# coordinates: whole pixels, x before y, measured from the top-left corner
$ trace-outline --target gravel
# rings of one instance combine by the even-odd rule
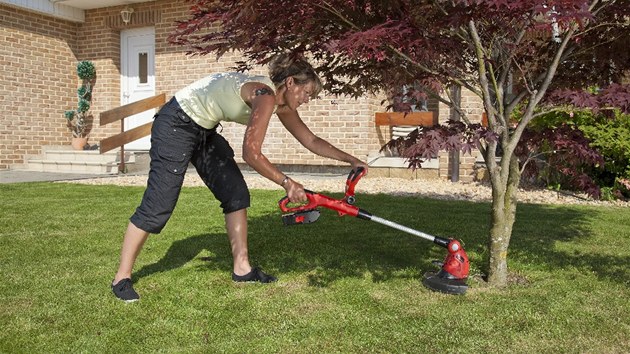
[[[468,183],[439,180],[418,179],[414,180],[395,178],[372,177],[366,176],[356,186],[355,191],[357,195],[364,194],[385,194],[401,196],[415,196],[446,200],[462,200],[480,202],[491,202],[491,188],[489,184],[476,182]],[[629,207],[630,203],[626,201],[613,201],[607,202],[593,200],[584,194],[566,193],[561,193],[539,188],[520,188],[518,196],[519,203],[551,204],[573,204]],[[301,183],[309,190],[320,192],[344,192],[346,175],[325,175],[291,174],[292,178]],[[71,183],[101,185],[146,186],[147,175],[126,175],[120,176],[75,180]],[[281,190],[278,185],[254,173],[244,172],[245,178],[250,189]],[[204,184],[196,173],[188,173],[185,178],[184,186],[203,186]]]

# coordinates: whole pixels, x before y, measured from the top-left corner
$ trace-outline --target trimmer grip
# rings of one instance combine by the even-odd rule
[[[349,174],[346,181],[345,198],[351,204],[353,204],[354,200],[355,191],[355,187],[361,177],[365,175],[367,171],[363,167],[359,167],[355,170],[352,170]]]
[[[366,172],[365,168],[361,167],[359,167],[355,170],[351,170],[349,174],[347,179],[352,181],[356,183],[355,181],[359,178],[363,176]]]
[[[306,204],[299,205],[295,207],[288,207],[289,200],[288,195],[279,200],[278,204],[282,212],[296,212],[310,210],[315,209],[319,205],[314,192],[307,190],[305,190],[306,195],[309,200],[310,201]]]

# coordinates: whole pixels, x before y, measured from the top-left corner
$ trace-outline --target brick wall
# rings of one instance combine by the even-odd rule
[[[120,11],[124,6],[111,7],[86,11],[85,23],[79,24],[31,13],[0,5],[0,15],[3,19],[3,41],[11,45],[0,54],[5,75],[0,83],[2,90],[0,94],[3,114],[0,118],[0,170],[21,162],[25,154],[37,154],[45,145],[69,145],[72,136],[65,126],[64,111],[76,104],[76,89],[79,84],[75,71],[76,63],[81,60],[92,60],[96,66],[97,78],[93,91],[92,111],[94,120],[90,134],[90,145],[119,132],[120,124],[99,127],[98,113],[120,106],[120,30],[127,28],[154,26],[156,38],[156,92],[172,96],[176,91],[195,80],[215,72],[227,71],[239,58],[238,54],[230,53],[217,61],[214,55],[186,57],[184,48],[169,45],[167,38],[175,21],[186,18],[190,3],[184,0],[163,0],[133,5],[134,13],[131,24],[125,25],[120,21]],[[325,96],[301,108],[300,113],[306,124],[318,135],[341,149],[365,160],[368,154],[379,150],[381,145],[389,139],[389,132],[374,127],[374,112],[385,110],[380,104],[382,98],[368,97],[357,99]],[[316,166],[332,165],[339,166],[345,164],[316,156],[304,148],[285,130],[275,115],[271,121],[263,148],[265,153],[272,162],[285,165],[292,164]],[[233,146],[239,160],[244,127],[236,124],[225,124],[223,134]],[[430,110],[438,110],[441,123],[448,118],[448,109],[431,101]],[[481,110],[473,107],[470,115],[481,115]],[[259,68],[252,73],[266,74],[266,68]],[[469,97],[463,92],[463,101]]]
[[[40,146],[69,144],[71,135],[65,124],[64,111],[76,105],[75,95],[78,82],[75,72],[77,57],[77,25],[71,22],[59,20],[9,7],[0,4],[0,41],[2,45],[0,52],[0,62],[2,74],[0,81],[0,170],[7,169],[12,165],[22,163],[25,155],[35,155],[40,153]]]

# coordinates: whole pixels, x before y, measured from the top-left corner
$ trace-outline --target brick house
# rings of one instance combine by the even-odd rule
[[[229,53],[217,61],[214,56],[186,56],[183,48],[170,45],[166,39],[175,21],[187,17],[189,5],[185,0],[162,0],[154,1],[132,0],[0,0],[2,49],[0,55],[3,75],[0,80],[0,170],[23,167],[28,157],[40,154],[47,146],[70,146],[71,134],[65,126],[64,111],[76,106],[76,90],[79,84],[76,74],[77,61],[90,60],[96,65],[97,78],[93,91],[90,145],[121,131],[120,123],[104,126],[98,125],[98,113],[159,93],[165,93],[168,99],[179,89],[193,81],[214,72],[227,71],[239,57]],[[306,124],[317,134],[345,151],[369,161],[376,167],[385,159],[378,159],[378,150],[390,137],[390,126],[375,126],[375,113],[384,111],[380,97],[365,97],[358,99],[339,97],[324,97],[301,108],[300,112]],[[269,159],[287,171],[296,170],[325,171],[346,169],[341,163],[313,155],[286,132],[276,118],[272,118],[263,149]],[[394,175],[414,177],[420,174],[433,177],[449,178],[447,154],[442,154],[432,169],[416,172],[388,167],[401,167],[401,161],[382,164],[382,168],[374,168],[372,175]],[[244,126],[226,124],[222,133],[230,141],[239,159]],[[463,93],[462,99],[473,118],[481,116],[482,106],[477,97]],[[474,157],[465,156],[460,159],[460,180],[472,180]],[[429,107],[441,121],[448,120],[449,112],[446,107],[430,102]],[[128,146],[128,150],[148,151],[148,138]],[[121,15],[122,10],[133,11],[128,23],[124,22]],[[148,116],[133,118],[140,121],[150,119],[152,112],[147,112]],[[265,68],[259,68],[255,73],[266,74]]]

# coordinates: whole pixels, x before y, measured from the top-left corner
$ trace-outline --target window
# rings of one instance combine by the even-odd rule
[[[148,53],[144,52],[140,52],[138,58],[138,69],[139,83],[142,84],[147,84],[148,82]]]

